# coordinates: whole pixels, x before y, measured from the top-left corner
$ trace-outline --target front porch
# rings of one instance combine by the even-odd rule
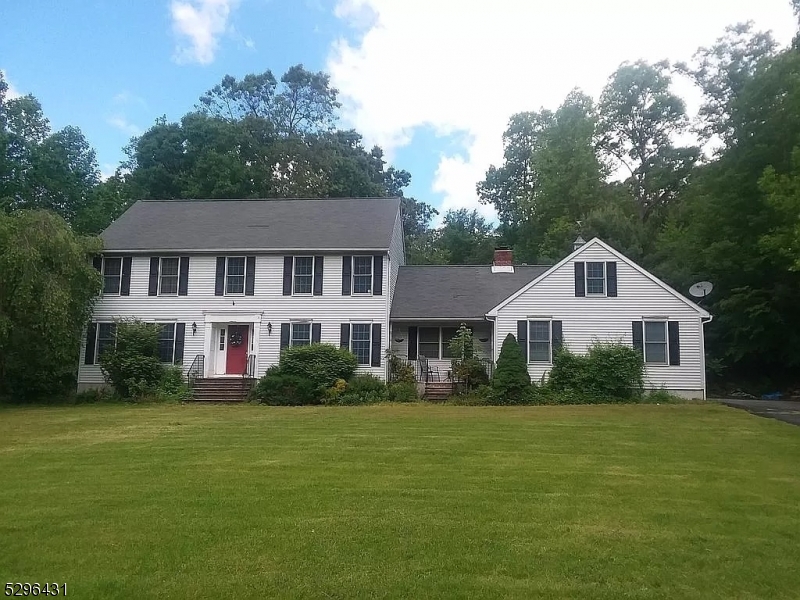
[[[444,399],[458,391],[459,386],[464,386],[468,383],[458,376],[458,363],[460,359],[453,357],[448,345],[462,323],[472,330],[474,345],[474,358],[482,364],[487,379],[491,379],[494,364],[492,358],[492,323],[487,321],[441,321],[431,322],[409,321],[407,322],[392,322],[391,327],[390,349],[393,357],[389,362],[388,381],[392,381],[405,377],[412,371],[421,394],[427,399]]]

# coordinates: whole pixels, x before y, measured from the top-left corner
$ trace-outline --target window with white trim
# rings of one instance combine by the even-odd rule
[[[122,257],[103,257],[102,262],[103,290],[103,295],[119,295],[121,289],[122,267]]]
[[[586,262],[586,295],[606,295],[606,266],[605,262]]]
[[[667,325],[667,321],[644,321],[643,331],[644,337],[644,358],[646,364],[664,365],[668,365],[668,348]]]
[[[159,280],[159,295],[178,295],[179,270],[179,257],[160,257]]]
[[[359,365],[371,365],[371,338],[372,324],[351,324],[351,343],[350,345],[351,351],[356,357]]]
[[[352,294],[368,294],[372,293],[373,275],[373,256],[353,256],[353,276]]]
[[[239,257],[226,257],[226,282],[225,293],[233,295],[238,294],[244,294],[245,288],[245,278],[246,258],[243,256]]]
[[[159,360],[164,363],[174,364],[175,348],[175,337],[176,323],[160,323],[160,328],[158,342]]]
[[[313,290],[313,280],[314,260],[312,256],[293,256],[294,263],[293,268],[293,294],[298,295],[311,295]]]
[[[449,359],[453,357],[449,347],[449,343],[457,333],[458,329],[454,327],[420,327],[418,330],[418,355],[431,359]]]
[[[528,322],[529,332],[529,362],[543,362],[550,363],[552,360],[552,322],[548,320],[537,320]]]
[[[311,323],[292,323],[291,325],[290,346],[303,346],[311,344]]]
[[[116,346],[116,323],[97,323],[97,335],[96,340],[92,342],[96,343],[95,358],[95,364],[100,364],[100,358],[103,353],[110,349],[114,349]]]

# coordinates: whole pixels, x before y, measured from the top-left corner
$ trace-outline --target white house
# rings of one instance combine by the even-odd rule
[[[406,266],[399,199],[331,199],[138,201],[102,234],[105,250],[95,261],[105,283],[83,342],[78,378],[79,390],[104,384],[97,358],[114,341],[115,320],[133,317],[162,324],[161,352],[163,361],[182,365],[189,378],[206,384],[260,377],[287,346],[323,342],[349,348],[358,358],[359,370],[387,377],[386,348],[414,364],[421,379],[438,383],[448,381],[450,362],[448,342],[461,322],[472,328],[481,355],[492,364],[507,333],[514,333],[523,348],[533,380],[540,380],[550,369],[554,349],[561,345],[582,353],[595,341],[621,341],[641,349],[645,356],[647,385],[691,397],[705,397],[703,325],[712,319],[707,312],[598,239],[591,240],[555,266],[515,266],[510,250],[497,250],[493,266]]]

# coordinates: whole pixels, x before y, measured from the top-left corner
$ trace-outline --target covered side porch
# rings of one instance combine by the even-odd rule
[[[428,397],[432,389],[440,389],[448,395],[453,392],[453,386],[459,383],[458,377],[454,374],[453,361],[458,361],[459,357],[454,357],[448,345],[462,324],[472,331],[474,346],[474,357],[484,364],[487,377],[491,377],[493,369],[493,339],[492,322],[485,320],[434,320],[430,321],[415,319],[411,320],[393,320],[390,325],[390,348],[393,355],[395,364],[407,369],[413,369],[415,379]],[[389,380],[397,374],[391,372],[392,364],[390,360]]]

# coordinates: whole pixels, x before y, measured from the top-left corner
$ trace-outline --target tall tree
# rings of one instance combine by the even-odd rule
[[[654,64],[638,61],[621,65],[611,77],[602,94],[599,105],[599,122],[598,127],[599,147],[614,168],[624,170],[632,193],[638,204],[641,221],[647,220],[671,202],[686,183],[693,167],[699,156],[699,149],[695,147],[675,147],[672,141],[675,136],[686,132],[689,124],[684,101],[670,91],[671,78],[667,61]]]
[[[7,394],[18,400],[62,393],[72,386],[77,366],[81,332],[89,317],[93,299],[100,292],[100,276],[91,264],[90,255],[100,250],[99,239],[77,237],[63,219],[49,211],[34,211],[20,210],[11,215],[0,214],[0,396]]]
[[[495,243],[492,226],[475,210],[462,209],[450,210],[445,213],[443,224],[437,240],[439,246],[446,254],[448,263],[459,265],[474,265],[489,264],[492,260]]]

